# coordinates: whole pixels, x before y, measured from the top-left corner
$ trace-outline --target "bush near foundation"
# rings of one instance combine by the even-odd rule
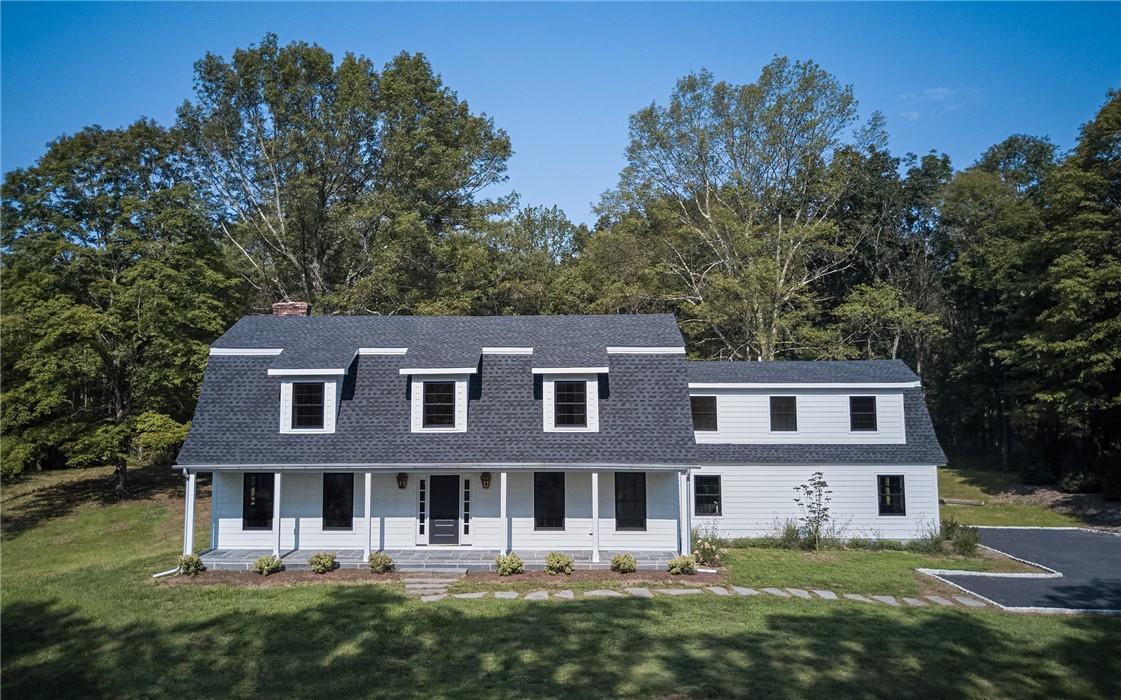
[[[380,574],[389,573],[395,570],[395,562],[389,555],[383,552],[370,553],[368,560],[368,565],[371,572]]]
[[[559,574],[568,575],[572,573],[573,569],[573,560],[571,556],[556,552],[551,552],[546,555],[544,569],[546,573],[554,575]]]
[[[266,576],[280,571],[284,567],[280,558],[274,555],[267,555],[257,559],[254,564],[254,570],[261,575]]]
[[[668,570],[671,575],[692,575],[696,573],[696,559],[690,555],[683,555],[671,559],[668,564]]]
[[[630,554],[620,554],[613,557],[611,563],[611,570],[620,573],[634,573],[637,569],[637,563],[635,557]]]
[[[524,563],[520,557],[513,553],[496,556],[496,563],[497,573],[501,576],[509,576],[524,573]]]
[[[186,555],[180,556],[178,562],[179,573],[185,575],[194,576],[206,570],[201,558],[195,554]]]
[[[315,573],[320,574],[324,574],[336,568],[336,555],[332,552],[319,552],[310,556],[308,562],[310,569]]]

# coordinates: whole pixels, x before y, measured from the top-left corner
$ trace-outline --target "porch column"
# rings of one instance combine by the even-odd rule
[[[196,485],[197,473],[188,471],[185,475],[186,479],[183,552],[184,555],[189,555],[193,553],[194,549],[195,523]]]
[[[372,511],[371,507],[372,501],[372,473],[367,471],[364,475],[364,496],[365,536],[364,560],[368,560],[371,553],[372,545]]]
[[[274,472],[273,512],[274,538],[273,550],[273,554],[279,557],[281,552],[281,498],[282,476],[281,472]]]
[[[502,522],[502,545],[501,550],[504,555],[510,552],[509,542],[509,537],[510,531],[507,513],[507,472],[504,471],[500,473],[500,518]]]
[[[591,495],[592,525],[592,562],[600,562],[600,557],[599,545],[600,539],[599,497],[599,477],[598,472],[593,471],[591,474],[591,482],[592,486]]]
[[[680,552],[683,556],[690,554],[691,548],[691,533],[689,513],[689,505],[688,472],[678,473],[679,528],[680,540],[679,538]]]

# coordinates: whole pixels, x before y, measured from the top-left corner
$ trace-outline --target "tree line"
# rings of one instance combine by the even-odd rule
[[[751,84],[731,84],[700,70],[679,80],[666,104],[653,103],[631,116],[626,168],[597,206],[595,226],[574,225],[559,208],[522,206],[517,196],[485,197],[504,179],[511,141],[490,117],[473,113],[421,55],[402,53],[380,68],[361,55],[336,58],[318,46],[268,37],[228,59],[209,54],[195,64],[195,90],[168,128],[143,119],[124,129],[89,128],[55,140],[35,165],[5,174],[2,196],[2,473],[56,467],[115,464],[122,492],[128,465],[171,460],[188,427],[211,342],[239,317],[282,299],[305,300],[322,314],[510,314],[674,312],[693,357],[743,360],[901,358],[922,375],[940,438],[955,462],[989,462],[1041,483],[1059,480],[1068,488],[1121,487],[1121,96],[1110,91],[1069,153],[1044,138],[1013,134],[958,171],[944,154],[891,155],[882,115],[858,121],[855,92],[815,63],[775,58]]]

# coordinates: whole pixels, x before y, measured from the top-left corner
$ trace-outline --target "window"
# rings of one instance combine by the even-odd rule
[[[299,382],[292,384],[292,429],[322,429],[324,425],[324,383]]]
[[[770,401],[770,431],[797,431],[797,416],[796,397],[790,396],[771,396]]]
[[[426,511],[426,479],[419,479],[418,490],[418,534],[425,535]]]
[[[564,474],[559,472],[536,472],[534,476],[534,508],[535,530],[563,530],[565,525],[565,485]]]
[[[554,385],[554,405],[555,427],[587,427],[587,401],[586,397],[587,387],[585,381],[556,381]]]
[[[879,515],[905,515],[904,477],[900,475],[878,475]]]
[[[471,496],[470,487],[470,479],[463,479],[463,506],[462,511],[463,535],[470,535],[470,529]]]
[[[354,475],[349,473],[323,474],[323,529],[343,529],[348,530],[352,528],[354,493]]]
[[[694,431],[717,431],[717,398],[714,396],[691,396],[690,398]]]
[[[616,530],[646,530],[646,474],[642,472],[615,472],[615,496]]]
[[[455,382],[423,382],[423,427],[430,428],[455,427]]]
[[[243,530],[271,530],[273,525],[273,503],[274,473],[250,473],[244,475],[243,504]]]
[[[717,475],[693,475],[694,485],[695,516],[720,516],[722,511],[721,504],[721,478]]]
[[[877,431],[876,396],[851,396],[849,401],[850,405],[850,431]]]

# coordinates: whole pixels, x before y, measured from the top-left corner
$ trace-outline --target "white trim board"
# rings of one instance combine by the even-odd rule
[[[826,383],[806,383],[790,382],[772,383],[750,382],[690,382],[688,386],[692,389],[783,389],[787,390],[804,389],[893,389],[916,388],[921,386],[919,381],[913,382],[885,383],[856,383],[848,382]]]
[[[281,354],[284,348],[217,348],[211,347],[209,350],[209,356],[273,356]]]
[[[398,374],[405,375],[454,375],[477,374],[477,367],[462,367],[460,368],[401,368]]]
[[[481,350],[482,354],[509,355],[528,355],[533,354],[533,347],[502,346],[484,346]]]
[[[372,355],[393,356],[406,355],[408,348],[392,348],[388,347],[384,348],[378,347],[360,347],[357,351],[357,355]]]
[[[686,351],[684,346],[607,346],[605,351],[609,354],[679,354],[684,355]]]
[[[346,368],[326,368],[294,369],[267,369],[268,376],[341,376],[346,374]]]

